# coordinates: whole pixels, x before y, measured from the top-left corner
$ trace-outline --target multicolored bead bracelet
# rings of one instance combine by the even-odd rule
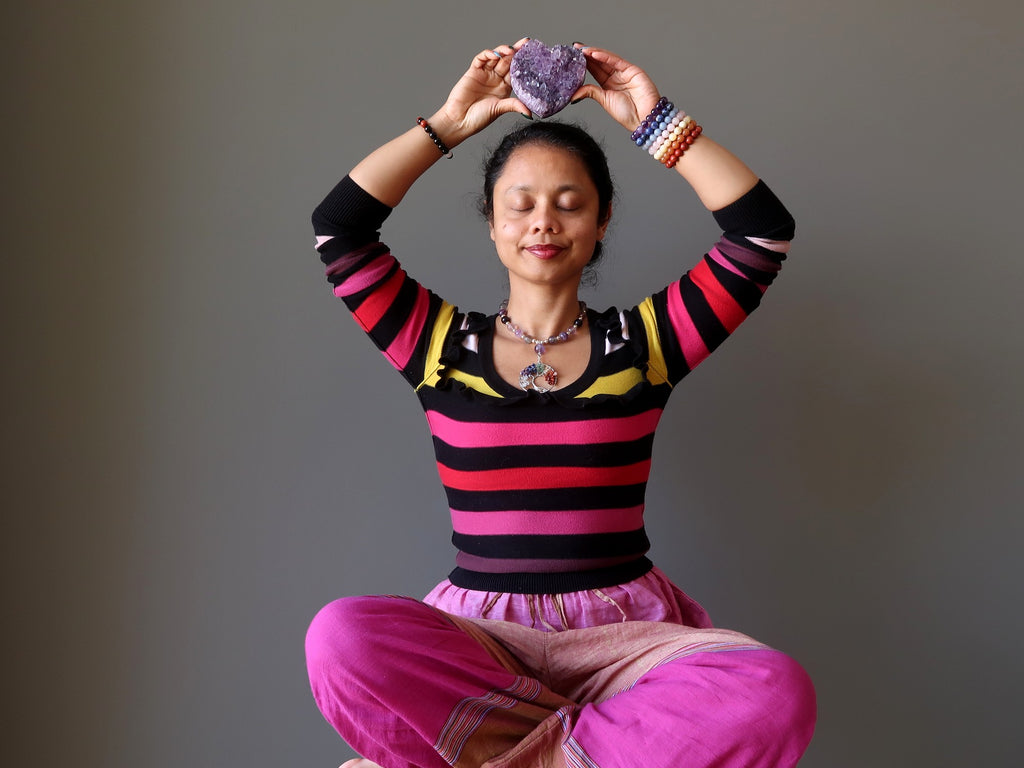
[[[661,97],[649,114],[631,134],[631,138],[637,146],[646,151],[668,168],[674,167],[679,159],[701,134],[703,129],[694,119],[675,107],[666,97]]]
[[[419,126],[422,127],[442,154],[449,159],[453,158],[453,154],[437,135],[426,119],[419,115],[416,121]]]

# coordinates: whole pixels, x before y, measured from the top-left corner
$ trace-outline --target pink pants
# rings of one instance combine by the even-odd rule
[[[790,658],[736,632],[711,628],[700,608],[672,586],[678,602],[661,610],[694,618],[706,626],[695,627],[668,620],[636,620],[632,614],[648,614],[657,601],[644,605],[648,592],[666,590],[667,580],[656,570],[638,589],[623,587],[557,596],[507,596],[468,592],[444,583],[427,600],[464,613],[457,615],[407,597],[354,597],[333,601],[316,616],[307,634],[307,661],[314,698],[325,717],[359,754],[387,768],[547,768],[726,767],[795,765],[811,739],[815,718],[815,695],[805,671]],[[611,610],[618,620],[589,627],[593,610],[599,618]],[[464,614],[499,610],[500,620]]]

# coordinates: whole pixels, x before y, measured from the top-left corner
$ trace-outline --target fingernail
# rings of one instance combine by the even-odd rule
[[[571,101],[570,104],[573,105],[577,104],[582,101],[583,101],[585,97],[581,97],[579,98]]]
[[[533,115],[528,115],[521,113],[520,113],[524,119],[531,120],[531,122],[534,118],[531,116]]]
[[[496,50],[492,50],[492,53],[499,58],[501,58],[501,54]]]

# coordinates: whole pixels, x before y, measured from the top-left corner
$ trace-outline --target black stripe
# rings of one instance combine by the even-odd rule
[[[365,242],[379,238],[378,230],[391,212],[391,208],[373,197],[346,175],[328,194],[314,211],[311,217],[315,235],[331,235],[355,242]]]
[[[400,332],[412,313],[419,290],[418,284],[412,279],[406,276],[394,300],[374,327],[371,332],[374,339],[381,349],[386,349]]]
[[[686,278],[678,283],[683,303],[701,337],[709,351],[713,351],[729,336],[728,332],[714,313],[702,292],[690,279]]]
[[[636,440],[601,444],[527,446],[514,445],[489,448],[455,448],[436,437],[433,438],[435,453],[439,462],[453,469],[467,471],[512,468],[561,466],[572,467],[613,467],[634,464],[651,458],[654,434]]]
[[[520,489],[508,491],[463,491],[445,487],[450,507],[457,510],[474,511],[535,510],[609,509],[638,506],[643,503],[646,483],[629,485],[555,489]]]
[[[522,594],[555,594],[594,589],[600,589],[628,582],[641,577],[653,568],[652,562],[645,556],[626,563],[608,567],[583,571],[547,573],[483,573],[456,567],[449,575],[449,579],[455,586],[466,589]]]
[[[708,259],[708,263],[714,276],[749,316],[760,304],[763,295],[758,286],[731,271],[712,259]]]
[[[558,535],[467,535],[456,532],[452,534],[452,543],[461,551],[471,555],[488,558],[515,559],[592,559],[644,553],[651,547],[644,528],[626,532]]]
[[[734,236],[751,236],[782,240],[792,240],[795,232],[794,220],[790,213],[764,182],[760,180],[753,188],[737,200],[714,213],[714,217],[723,231]]]

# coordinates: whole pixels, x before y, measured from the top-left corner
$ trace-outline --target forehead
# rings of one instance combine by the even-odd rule
[[[596,187],[583,161],[574,153],[566,149],[538,143],[519,147],[509,156],[496,183],[496,187],[505,192],[515,189],[532,189],[571,188],[596,191]]]

